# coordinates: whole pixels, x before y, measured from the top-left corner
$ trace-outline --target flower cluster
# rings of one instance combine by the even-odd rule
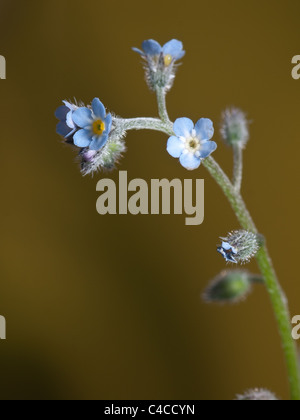
[[[90,107],[80,106],[64,101],[64,105],[58,108],[55,115],[59,120],[57,127],[57,133],[65,138],[67,143],[70,143],[79,148],[79,155],[81,159],[81,165],[83,174],[87,174],[92,173],[100,169],[112,169],[126,148],[123,140],[124,132],[117,125],[117,119],[114,119],[110,113],[107,114],[105,107],[99,99],[95,97]]]
[[[100,100],[96,97],[90,106],[78,105],[65,101],[63,106],[59,107],[55,114],[59,121],[57,125],[57,133],[63,137],[67,143],[72,144],[78,148],[81,162],[81,170],[84,175],[91,174],[100,169],[113,169],[126,149],[124,139],[127,129],[138,129],[151,127],[151,123],[156,124],[157,120],[144,118],[128,120],[122,120],[109,114]],[[174,135],[169,138],[167,146],[168,153],[174,158],[178,158],[182,166],[190,171],[199,168],[201,162],[217,149],[217,144],[211,140],[214,134],[214,129],[212,121],[206,118],[202,118],[195,125],[189,118],[178,118],[173,125]],[[146,61],[146,69],[147,81],[151,89],[165,96],[167,91],[172,87],[175,77],[176,63],[185,56],[182,42],[174,39],[162,46],[156,41],[150,39],[143,42],[142,49],[132,48]],[[166,118],[162,122],[168,125],[164,128],[169,131],[170,123],[165,111]]]
[[[182,42],[174,39],[167,43],[162,47],[157,41],[149,40],[144,41],[142,45],[142,50],[137,48],[133,48],[134,51],[140,54],[145,61],[146,80],[150,89],[155,91],[158,88],[162,88],[166,91],[170,90],[174,82],[176,70],[176,62],[183,58],[185,54]]]

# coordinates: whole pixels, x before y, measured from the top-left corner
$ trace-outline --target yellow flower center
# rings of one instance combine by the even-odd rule
[[[165,54],[164,61],[166,67],[170,66],[171,62],[172,64],[173,57],[169,54],[167,54],[166,56]]]
[[[199,140],[200,139],[194,138],[193,137],[191,138],[186,140],[186,148],[190,153],[194,153],[194,154],[200,151],[201,149],[201,144]]]
[[[94,134],[99,136],[102,135],[105,130],[105,125],[103,121],[101,120],[95,120],[93,124],[93,132]]]
[[[198,145],[198,142],[194,141],[196,140],[191,140],[189,143],[189,147],[192,149],[196,149]]]

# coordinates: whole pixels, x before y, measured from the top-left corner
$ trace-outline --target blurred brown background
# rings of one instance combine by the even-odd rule
[[[234,307],[206,306],[200,297],[209,280],[224,268],[224,262],[215,250],[219,236],[239,227],[229,205],[204,168],[192,173],[187,172],[165,152],[167,137],[158,133],[130,133],[127,139],[128,151],[119,168],[128,171],[129,178],[205,178],[206,218],[201,227],[185,227],[183,216],[99,216],[96,212],[96,183],[100,176],[82,178],[76,165],[74,151],[63,145],[55,132],[54,112],[62,99],[75,97],[88,103],[97,95],[110,110],[124,117],[156,116],[156,101],[145,85],[139,57],[130,50],[133,45],[139,47],[144,39],[153,38],[163,43],[172,38],[182,39],[187,52],[168,100],[171,118],[185,116],[193,118],[210,117],[218,127],[221,112],[228,104],[244,108],[253,123],[251,129],[252,138],[245,157],[244,195],[259,228],[266,236],[280,278],[289,298],[292,315],[300,314],[298,266],[299,258],[299,179],[300,83],[291,78],[291,58],[299,52],[299,22],[300,4],[298,0],[206,1],[153,0],[149,3],[137,1],[1,0],[0,5],[0,53],[7,58],[7,80],[0,80],[1,164],[1,241],[0,264],[1,275],[0,314],[7,318],[7,341],[0,341],[0,399],[232,399],[250,387],[268,387],[283,398],[288,397],[284,365],[278,336],[268,297],[263,288],[259,286],[245,303]],[[231,172],[231,151],[222,145],[218,129],[215,138],[220,144],[214,157]],[[117,181],[118,172],[107,175]],[[254,262],[248,269],[257,270]]]

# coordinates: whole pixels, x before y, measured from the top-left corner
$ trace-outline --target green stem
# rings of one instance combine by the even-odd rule
[[[254,233],[259,233],[244,202],[242,198],[239,193],[237,193],[234,187],[228,177],[213,158],[210,157],[202,161],[203,164],[212,176],[222,189],[229,201],[242,227],[246,230],[250,231]]]
[[[151,118],[135,118],[133,119],[118,119],[118,124],[122,125],[122,127],[125,131],[132,130],[153,130],[157,131],[162,132],[168,135],[173,135],[173,125],[169,122],[164,122],[159,119]]]
[[[166,92],[164,88],[158,87],[157,86],[156,91],[157,99],[159,115],[161,119],[164,123],[170,123],[170,121],[167,109],[166,102]]]
[[[241,190],[242,185],[243,169],[243,149],[239,146],[241,145],[237,144],[233,146],[234,162],[233,184],[238,194]]]
[[[275,272],[266,246],[263,246],[260,250],[256,258],[261,271],[264,277],[266,286],[270,296],[273,308],[277,321],[284,351],[288,373],[290,386],[291,400],[300,401],[300,387],[299,368],[297,347],[291,333],[291,319],[288,307],[288,303],[285,295],[279,283]]]
[[[292,337],[291,330],[290,316],[286,298],[279,283],[270,258],[266,245],[262,245],[258,253],[256,258],[267,288],[278,325],[279,332],[281,337],[288,375],[291,397],[292,400],[300,400],[300,379],[298,361],[297,347]],[[252,232],[258,234],[258,231],[254,223],[242,197],[239,190],[232,183],[222,169],[212,157],[203,160],[203,164],[221,188],[228,199],[241,225],[244,229]],[[125,130],[133,129],[137,130],[148,129],[160,131],[168,135],[173,135],[173,126],[170,121],[147,118],[139,118],[130,120],[122,120]]]

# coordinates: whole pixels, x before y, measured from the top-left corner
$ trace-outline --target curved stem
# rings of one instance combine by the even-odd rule
[[[153,130],[157,131],[162,132],[168,135],[173,135],[173,126],[171,122],[164,122],[159,119],[151,118],[136,118],[132,119],[118,119],[118,123],[123,127],[125,131],[130,130]]]
[[[222,189],[229,201],[242,227],[246,230],[250,231],[254,233],[259,233],[244,202],[241,196],[236,191],[230,180],[214,159],[210,157],[202,161],[202,163],[210,173]]]
[[[266,245],[263,245],[257,255],[256,258],[271,300],[273,310],[275,314],[282,343],[287,368],[291,397],[292,400],[300,400],[300,377],[299,372],[297,348],[292,336],[291,331],[290,316],[286,298],[279,283],[268,252]],[[235,187],[231,182],[228,177],[213,158],[209,157],[203,161],[203,164],[221,188],[228,199],[241,225],[244,229],[252,232],[258,234],[258,231],[247,208],[238,188],[239,182],[239,175]],[[168,135],[173,135],[173,125],[169,120],[162,121],[157,119],[147,118],[139,118],[128,120],[121,120],[126,130],[134,129],[136,130],[149,129],[163,132]]]
[[[241,190],[242,185],[243,169],[243,151],[242,147],[238,144],[233,147],[234,161],[233,184],[238,194]]]
[[[162,121],[166,123],[170,123],[169,115],[168,115],[166,103],[166,92],[164,88],[158,87],[157,86],[156,91],[157,99],[159,115]]]

